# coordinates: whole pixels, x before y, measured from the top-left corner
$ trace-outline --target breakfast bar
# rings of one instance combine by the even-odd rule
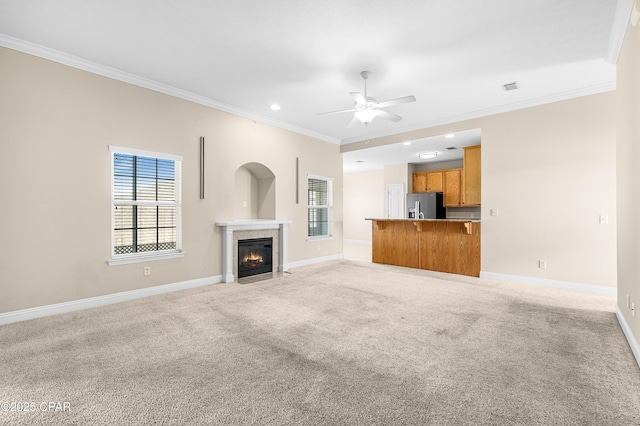
[[[479,277],[480,271],[480,221],[465,219],[388,219],[366,218],[372,221],[372,262],[379,263]]]

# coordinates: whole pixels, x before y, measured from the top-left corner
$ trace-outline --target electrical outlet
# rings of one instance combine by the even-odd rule
[[[541,269],[545,269],[547,268],[547,264],[546,260],[539,260],[538,265],[539,268]]]
[[[499,213],[498,209],[490,209],[490,216],[498,216],[499,214]]]
[[[150,276],[151,274],[151,270],[150,266],[145,266],[143,272],[145,277],[146,276]]]

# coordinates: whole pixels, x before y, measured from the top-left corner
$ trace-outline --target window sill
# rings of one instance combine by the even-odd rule
[[[107,261],[109,266],[114,266],[126,264],[138,263],[154,261],[180,258],[184,257],[184,251],[168,251],[170,252],[154,253],[149,253],[129,255],[124,255],[113,258]]]
[[[329,240],[333,240],[333,236],[331,235],[327,235],[329,236],[319,236],[309,237],[308,236],[307,241],[314,241]]]

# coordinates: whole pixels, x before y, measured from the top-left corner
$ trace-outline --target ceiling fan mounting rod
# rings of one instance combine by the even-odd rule
[[[367,80],[370,74],[370,71],[365,71],[367,70],[363,71],[360,74],[364,80],[364,87],[365,85],[364,93],[365,99],[367,96]]]

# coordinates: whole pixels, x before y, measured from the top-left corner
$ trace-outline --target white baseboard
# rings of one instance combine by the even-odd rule
[[[615,309],[616,316],[626,338],[630,346],[635,358],[638,365],[640,368],[640,346],[634,336],[632,332],[621,311],[619,306],[616,306],[616,311]]]
[[[617,288],[587,284],[530,277],[480,271],[480,278],[490,279],[532,285],[564,289],[569,290],[586,293],[605,295],[616,297],[617,295]]]
[[[221,275],[209,277],[140,289],[72,301],[9,312],[4,313],[0,313],[0,325],[8,324],[58,314],[82,310],[136,299],[177,291],[213,284],[221,283],[223,281]],[[288,263],[285,267],[285,271],[290,268],[343,259],[343,254],[327,256]]]
[[[343,259],[344,257],[342,253],[334,255],[302,260],[300,261],[292,262],[288,263],[286,269],[298,267],[330,261]]]
[[[140,289],[72,301],[4,313],[0,313],[0,325],[38,318],[63,313],[82,310],[146,297],[182,290],[213,284],[219,283],[223,280],[221,276],[212,276],[209,277]]]
[[[348,239],[344,239],[343,242],[345,243],[363,245],[372,245],[372,241],[370,240],[360,240]]]

